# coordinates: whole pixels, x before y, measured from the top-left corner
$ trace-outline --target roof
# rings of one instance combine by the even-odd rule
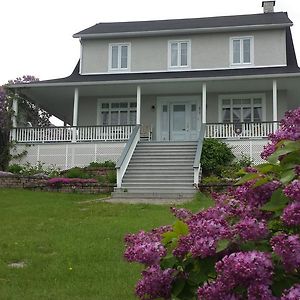
[[[254,27],[269,26],[275,27],[282,26],[290,26],[293,24],[286,12],[277,12],[273,13],[268,13],[244,15],[223,16],[217,17],[196,18],[184,19],[173,19],[165,20],[145,21],[123,22],[103,23],[99,23],[81,31],[73,35],[72,37],[81,38],[105,37],[119,35],[132,35],[133,33],[137,33],[141,35],[153,34],[158,32],[162,33],[176,30],[176,32],[184,30],[184,31],[191,30],[189,31],[198,30],[207,30],[211,29],[219,30],[227,28],[232,30],[232,27],[243,27],[256,26]]]

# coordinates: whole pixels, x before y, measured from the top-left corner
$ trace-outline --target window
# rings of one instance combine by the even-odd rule
[[[112,71],[124,71],[129,70],[130,47],[130,44],[126,43],[121,43],[117,44],[110,44],[109,47],[109,70]]]
[[[168,48],[168,62],[169,68],[186,68],[190,67],[191,45],[190,41],[169,41]]]
[[[228,96],[221,96],[219,102],[220,100],[220,114],[219,121],[223,123],[239,123],[243,122],[247,123],[252,122],[261,122],[265,119],[264,116],[264,95],[230,95]]]
[[[241,37],[236,38],[231,38],[230,50],[231,56],[231,65],[242,65],[249,64],[249,65],[253,64],[253,37]]]
[[[125,100],[117,100],[110,102],[105,102],[99,99],[98,106],[99,110],[98,115],[99,115],[98,122],[101,125],[132,125],[136,124],[136,102]]]

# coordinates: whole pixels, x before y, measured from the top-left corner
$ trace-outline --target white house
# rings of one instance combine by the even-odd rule
[[[28,155],[23,159],[33,163],[40,161],[66,168],[76,165],[84,165],[90,162],[110,159],[118,161],[118,187],[130,191],[181,191],[192,192],[194,183],[198,181],[200,152],[203,136],[222,139],[232,145],[237,154],[244,153],[257,162],[261,161],[259,155],[268,135],[275,130],[285,111],[299,106],[300,84],[300,71],[297,62],[290,28],[293,24],[286,12],[274,12],[275,1],[263,1],[263,13],[248,15],[240,15],[204,18],[112,23],[100,23],[77,33],[72,36],[79,39],[81,50],[80,59],[70,77],[11,86],[16,92],[25,94],[47,111],[63,120],[72,126],[44,128],[19,128],[15,122],[15,128],[12,132],[12,139],[16,141],[18,151],[29,144]]]

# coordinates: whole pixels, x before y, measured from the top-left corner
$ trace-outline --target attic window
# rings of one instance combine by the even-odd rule
[[[120,43],[116,44],[109,44],[109,71],[128,71],[129,69],[130,48],[130,44],[128,43]]]
[[[232,66],[247,65],[252,65],[253,63],[253,54],[254,56],[253,49],[253,37],[239,37],[235,38],[235,37],[230,39],[230,52],[231,64]]]

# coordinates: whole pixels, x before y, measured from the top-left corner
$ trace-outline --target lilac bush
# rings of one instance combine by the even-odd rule
[[[265,147],[262,156],[268,160],[259,166],[243,168],[241,177],[236,187],[228,189],[225,193],[212,194],[214,202],[211,207],[195,213],[183,208],[171,208],[172,214],[178,219],[174,224],[155,229],[150,232],[141,231],[136,234],[128,234],[125,238],[126,247],[124,256],[127,261],[141,263],[145,267],[140,280],[136,286],[136,294],[139,299],[170,299],[185,300],[189,299],[210,300],[289,300],[300,299],[300,148],[300,108],[287,113],[278,131],[271,135],[269,144]]]

